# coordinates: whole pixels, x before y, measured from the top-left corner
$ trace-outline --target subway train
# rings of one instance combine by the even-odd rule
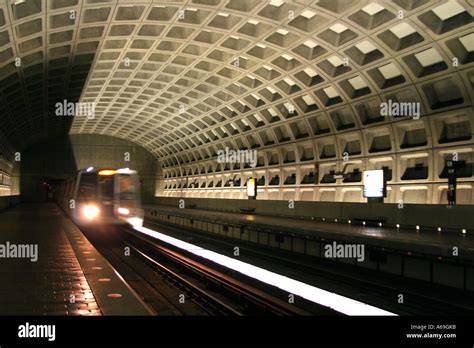
[[[139,184],[137,172],[128,168],[117,169],[89,167],[81,170],[73,177],[62,182],[58,189],[57,200],[60,205],[70,216],[77,225],[87,227],[91,227],[126,224],[134,226],[142,226],[144,213],[141,205]]]

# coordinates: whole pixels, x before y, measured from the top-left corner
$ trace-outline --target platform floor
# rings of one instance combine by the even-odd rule
[[[285,232],[292,235],[302,235],[308,237],[320,237],[330,239],[339,239],[346,242],[361,243],[398,250],[425,253],[435,255],[451,255],[453,246],[459,247],[461,258],[474,260],[474,236],[462,233],[421,231],[383,227],[362,226],[354,224],[319,221],[286,217],[241,213],[222,212],[191,208],[182,209],[165,205],[145,205],[146,212],[158,211],[175,215],[187,216],[191,218],[230,224],[251,226],[258,228]]]
[[[81,232],[55,204],[24,204],[0,213],[0,315],[60,315],[149,314],[135,296],[116,276],[110,265],[96,251]],[[21,246],[25,246],[21,259],[12,253]],[[111,296],[111,286],[115,295]]]

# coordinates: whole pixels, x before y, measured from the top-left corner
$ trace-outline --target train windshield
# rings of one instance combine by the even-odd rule
[[[97,195],[96,185],[97,183],[97,176],[94,174],[85,174],[85,173],[80,176],[80,181],[78,191],[78,199],[95,199]]]

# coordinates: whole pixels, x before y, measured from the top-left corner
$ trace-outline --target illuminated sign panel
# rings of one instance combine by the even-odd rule
[[[364,189],[363,193],[364,197],[371,198],[377,198],[384,197],[384,174],[383,170],[371,170],[367,171],[364,171],[363,176],[363,181]]]
[[[256,179],[254,178],[249,178],[247,182],[247,196],[250,197],[255,197],[256,195]]]

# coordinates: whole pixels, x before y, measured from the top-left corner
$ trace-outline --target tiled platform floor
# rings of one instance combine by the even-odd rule
[[[0,244],[4,245],[8,242],[15,244],[38,244],[38,258],[37,263],[25,258],[0,258],[0,315],[98,315],[102,314],[72,247],[63,229],[62,220],[68,220],[56,205],[52,204],[41,205],[37,204],[30,204],[17,207],[0,214]]]

